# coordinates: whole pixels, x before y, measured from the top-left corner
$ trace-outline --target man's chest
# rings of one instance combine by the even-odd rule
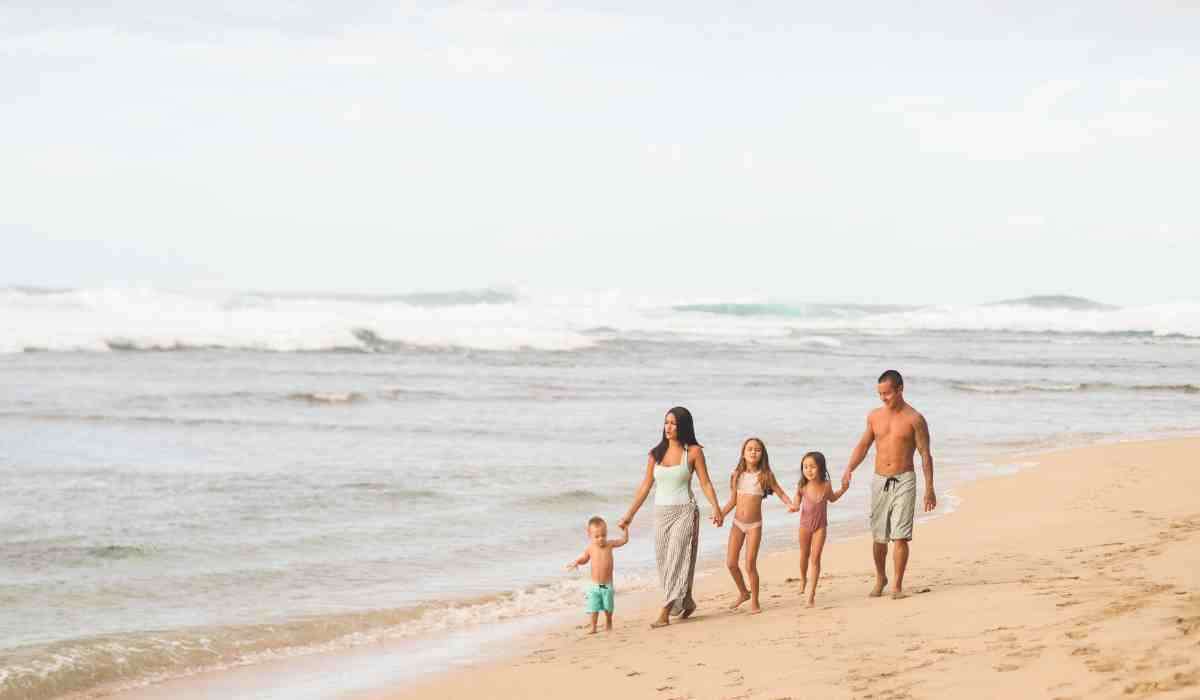
[[[882,445],[903,444],[912,441],[913,433],[911,422],[905,417],[880,416],[871,422],[875,440]]]

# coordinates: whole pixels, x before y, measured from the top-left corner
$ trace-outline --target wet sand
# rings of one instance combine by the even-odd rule
[[[713,698],[1154,697],[1200,698],[1200,438],[1104,445],[1041,455],[1032,469],[971,484],[961,490],[962,505],[955,513],[917,525],[903,600],[866,597],[874,579],[868,537],[828,542],[816,607],[806,610],[795,580],[799,569],[795,550],[761,556],[763,615],[726,610],[735,597],[733,584],[723,571],[697,579],[698,613],[692,619],[651,631],[654,609],[643,602],[638,610],[618,596],[616,630],[588,637],[581,628],[561,628],[513,643],[532,651],[429,678],[418,685],[355,696],[369,700],[406,700],[410,698]],[[867,489],[869,464],[859,470],[852,489]]]

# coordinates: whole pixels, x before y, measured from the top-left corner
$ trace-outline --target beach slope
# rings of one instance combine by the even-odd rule
[[[866,598],[872,579],[869,539],[859,537],[829,544],[816,609],[805,609],[793,581],[798,569],[793,551],[762,558],[764,613],[727,612],[733,587],[723,572],[698,580],[699,614],[660,631],[647,628],[654,610],[618,608],[617,629],[589,637],[577,629],[551,631],[528,654],[431,678],[418,686],[370,696],[377,699],[489,697],[674,698],[1200,697],[1200,439],[1183,439],[1098,446],[1042,455],[1036,468],[975,483],[964,489],[959,511],[918,526],[906,586],[908,599]],[[866,488],[865,466],[852,488]]]

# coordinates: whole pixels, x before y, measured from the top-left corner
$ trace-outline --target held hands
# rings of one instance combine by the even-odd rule
[[[632,521],[632,517],[627,515],[618,520],[617,527],[622,530],[627,530]]]
[[[719,528],[723,526],[723,514],[719,509],[715,509],[712,514],[711,519],[712,524]]]
[[[925,512],[931,512],[936,508],[937,502],[936,496],[934,490],[930,488],[925,489],[924,504],[924,508]]]
[[[851,476],[852,472],[850,470],[846,470],[843,474],[842,481],[842,488],[843,492],[849,488],[851,481]]]
[[[789,513],[794,513],[799,511],[800,509],[799,505],[795,503],[790,503],[787,507]]]

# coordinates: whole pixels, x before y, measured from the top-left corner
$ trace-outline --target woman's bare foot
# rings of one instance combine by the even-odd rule
[[[892,592],[891,598],[897,600],[907,598],[908,594],[901,590],[896,590]]]
[[[800,594],[803,596],[807,589],[807,580],[803,577],[800,581]]]
[[[762,612],[762,610],[758,603],[751,603],[751,607],[748,614],[758,614]]]
[[[815,607],[815,599],[811,597],[810,597],[807,602],[806,606],[807,608],[811,608]]]
[[[881,579],[877,579],[875,586],[869,594],[869,597],[881,597],[884,589],[888,582],[888,578],[884,577]]]
[[[736,601],[729,606],[729,610],[735,610],[742,604],[750,600],[751,596],[748,592],[746,593],[740,593]]]

